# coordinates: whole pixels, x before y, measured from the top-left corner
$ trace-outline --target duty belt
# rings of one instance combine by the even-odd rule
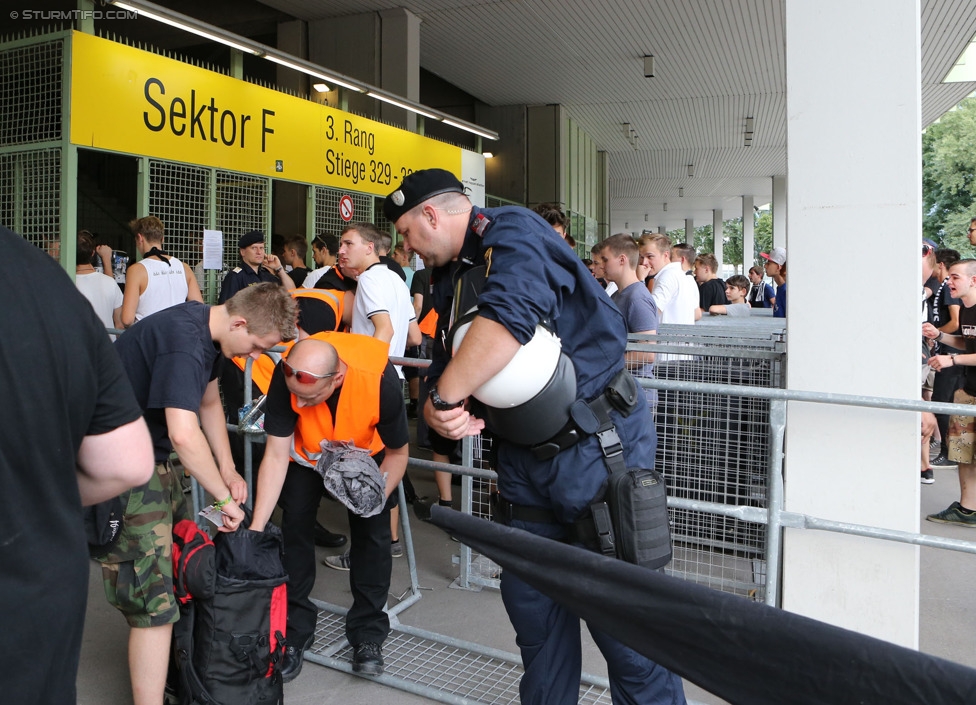
[[[624,465],[622,444],[609,415],[610,410],[615,409],[626,417],[636,410],[644,395],[639,394],[640,388],[635,379],[625,370],[620,370],[603,392],[591,401],[576,400],[570,409],[570,420],[558,433],[549,440],[531,447],[530,451],[537,460],[549,460],[589,435],[597,435],[606,464],[611,471]]]
[[[571,523],[560,522],[553,511],[545,508],[514,504],[505,499],[495,491],[491,496],[492,516],[493,520],[505,525],[510,525],[514,521],[561,525],[567,533],[565,543],[580,543],[591,548],[599,546],[600,541],[592,518],[588,511]]]

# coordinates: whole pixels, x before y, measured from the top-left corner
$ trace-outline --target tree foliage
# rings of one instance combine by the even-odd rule
[[[976,98],[968,98],[927,129],[922,138],[923,182],[923,235],[944,247],[951,247],[965,253],[971,249],[967,237],[969,221],[976,215],[974,204],[976,197]]]

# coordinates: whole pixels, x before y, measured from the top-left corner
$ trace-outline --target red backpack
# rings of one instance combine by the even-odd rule
[[[179,700],[182,705],[277,705],[283,702],[283,689],[280,671],[285,645],[287,606],[287,577],[281,564],[282,542],[280,529],[269,523],[263,532],[250,531],[244,525],[234,533],[219,533],[213,541],[191,521],[185,520],[174,526],[174,591],[180,603],[181,617],[174,627],[173,639],[174,657],[179,676]]]

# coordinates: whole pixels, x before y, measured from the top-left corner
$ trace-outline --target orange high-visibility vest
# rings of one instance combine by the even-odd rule
[[[436,337],[436,332],[438,320],[438,316],[435,310],[431,308],[419,324],[419,328],[421,332],[431,338]]]
[[[264,354],[252,364],[252,381],[263,394],[267,394],[274,369],[283,354],[269,352]],[[313,298],[325,302],[334,311],[337,330],[341,323],[341,310],[345,292],[321,289],[295,289],[290,292],[293,298]],[[247,359],[246,357],[233,357],[233,362],[244,372]],[[294,342],[279,343],[287,348],[285,352],[289,351]]]
[[[327,342],[335,347],[339,358],[347,366],[346,375],[340,388],[335,420],[326,402],[310,407],[298,407],[292,394],[292,407],[298,415],[291,454],[295,462],[313,468],[321,454],[320,445],[321,440],[340,441],[352,441],[356,447],[368,450],[374,456],[385,447],[376,430],[380,414],[380,389],[382,376],[388,362],[388,344],[369,336],[347,333],[318,333],[309,338]]]

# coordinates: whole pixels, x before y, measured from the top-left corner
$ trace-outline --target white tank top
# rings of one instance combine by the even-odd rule
[[[135,316],[136,321],[158,311],[186,301],[188,293],[188,287],[183,263],[175,257],[169,257],[169,265],[165,262],[151,258],[147,258],[140,261],[147,271],[147,285],[139,300]]]

